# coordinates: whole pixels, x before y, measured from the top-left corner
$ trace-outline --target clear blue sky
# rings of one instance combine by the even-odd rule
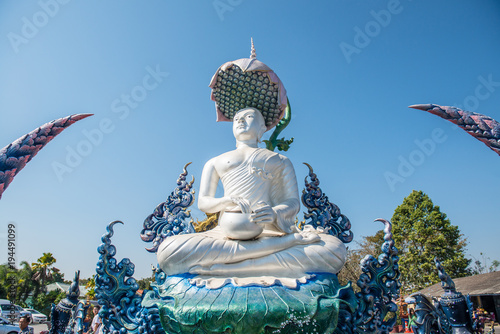
[[[425,191],[468,239],[467,255],[481,258],[480,253],[499,260],[500,157],[480,142],[440,118],[406,106],[422,103],[460,105],[500,120],[500,2],[492,0],[444,1],[255,1],[243,0],[191,1],[83,1],[43,0],[26,2],[2,2],[0,10],[0,148],[50,120],[76,113],[96,114],[71,126],[42,150],[16,178],[0,200],[0,262],[6,262],[6,225],[13,221],[17,226],[17,260],[35,261],[44,252],[52,252],[68,280],[78,268],[84,278],[93,274],[98,257],[96,249],[108,223],[117,219],[126,223],[117,227],[113,242],[118,248],[118,258],[128,257],[136,264],[136,278],[149,276],[151,264],[156,264],[156,256],[145,251],[139,235],[144,219],[172,190],[185,162],[193,162],[188,171],[195,177],[196,190],[204,163],[210,158],[235,147],[229,123],[215,123],[215,108],[207,85],[216,70],[223,62],[250,56],[250,37],[254,37],[258,58],[272,68],[284,82],[293,110],[293,120],[282,135],[296,139],[287,155],[294,163],[300,187],[308,170],[301,162],[311,163],[320,179],[322,188],[350,219],[356,240],[383,227],[373,219],[392,217],[394,210],[413,189]],[[102,131],[90,146],[86,134]],[[157,71],[156,80],[147,79],[145,91],[143,79],[152,71]],[[127,103],[121,98],[134,92],[137,99]],[[86,155],[77,159],[68,152],[79,151]],[[193,206],[193,217],[203,219],[203,215]],[[426,153],[416,142],[428,144]],[[55,167],[63,165],[68,168],[56,173]]]

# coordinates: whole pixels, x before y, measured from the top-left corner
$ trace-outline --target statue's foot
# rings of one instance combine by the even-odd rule
[[[294,235],[295,239],[298,244],[309,244],[317,242],[319,242],[321,239],[317,232],[314,230],[304,229],[306,230],[303,230],[298,233],[294,233]]]

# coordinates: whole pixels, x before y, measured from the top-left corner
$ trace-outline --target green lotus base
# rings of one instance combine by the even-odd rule
[[[350,316],[356,307],[356,299],[350,285],[343,287],[339,285],[336,275],[326,274],[316,274],[314,278],[304,284],[300,284],[295,290],[281,286],[261,287],[256,286],[244,287],[238,287],[228,284],[218,289],[199,288],[190,284],[189,280],[192,276],[185,275],[168,277],[163,285],[153,287],[161,298],[161,302],[155,302],[158,306],[162,325],[166,333],[239,333],[250,334],[257,333],[341,333],[339,321],[339,313],[341,319]]]

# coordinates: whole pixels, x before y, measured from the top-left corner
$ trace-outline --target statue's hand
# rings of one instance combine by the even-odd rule
[[[253,223],[264,224],[273,224],[276,220],[277,219],[277,215],[273,208],[271,206],[264,202],[259,202],[257,207],[254,211],[254,213],[250,216],[251,220]]]
[[[242,213],[251,213],[251,210],[250,203],[247,199],[240,197],[231,197],[231,199],[232,203],[237,205],[240,209]]]
[[[299,244],[308,244],[318,242],[322,239],[317,235],[323,231],[319,231],[315,230],[312,226],[306,225],[303,230],[298,233],[295,233],[294,235],[296,239]]]

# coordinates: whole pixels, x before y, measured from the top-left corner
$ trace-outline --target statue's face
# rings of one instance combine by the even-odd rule
[[[252,139],[259,140],[262,135],[266,129],[265,125],[265,121],[261,113],[257,110],[253,108],[246,108],[237,112],[233,119],[233,134],[237,140],[250,140]]]

